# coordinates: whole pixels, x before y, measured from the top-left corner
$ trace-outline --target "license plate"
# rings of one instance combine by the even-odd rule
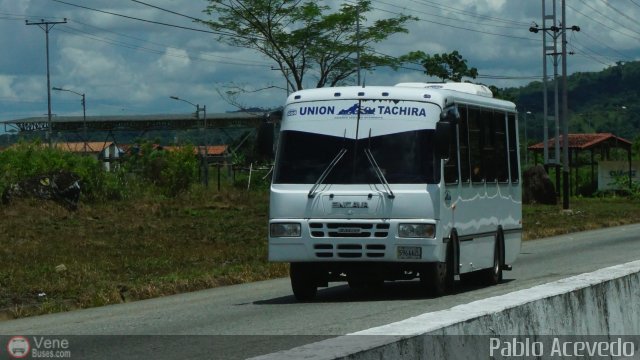
[[[398,259],[421,259],[422,257],[421,247],[417,246],[398,246],[397,249],[397,255]]]

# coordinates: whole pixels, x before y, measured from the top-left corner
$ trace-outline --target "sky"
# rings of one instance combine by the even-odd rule
[[[208,29],[181,15],[202,19],[211,19],[204,11],[209,2],[205,0],[144,0],[145,4],[132,0],[0,0],[0,115],[0,121],[47,115],[47,99],[45,30],[36,25],[26,25],[25,20],[31,22],[67,20],[67,24],[57,24],[49,31],[50,85],[85,94],[87,115],[184,114],[195,110],[194,106],[169,98],[174,95],[195,104],[206,105],[208,114],[235,111],[236,107],[219,94],[239,87],[245,90],[236,100],[246,107],[276,108],[286,100],[285,82],[280,72],[272,70],[274,63],[256,51],[224,45],[214,34],[201,31]],[[542,2],[546,3],[546,13],[552,14],[552,0],[372,0],[373,12],[366,14],[367,20],[362,26],[369,26],[375,19],[393,17],[400,13],[414,15],[419,19],[408,24],[408,33],[394,35],[376,46],[376,51],[397,57],[417,49],[429,54],[458,51],[479,74],[478,82],[499,87],[517,87],[541,79],[543,59],[542,32],[535,34],[528,30],[534,23],[542,27]],[[640,61],[640,7],[640,0],[567,0],[567,26],[579,25],[580,32],[568,31],[568,73],[600,71],[620,61]],[[438,81],[423,74],[418,65],[409,64],[396,71],[383,68],[361,74],[367,85],[391,85],[401,82]],[[81,97],[71,92],[51,91],[52,113],[56,116],[82,115]],[[335,7],[344,1],[331,0],[320,3]],[[557,0],[557,15],[559,22],[561,0]],[[155,24],[150,21],[169,24],[174,26]]]

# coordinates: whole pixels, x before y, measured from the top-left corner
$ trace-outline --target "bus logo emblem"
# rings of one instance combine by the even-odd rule
[[[357,202],[332,202],[332,208],[347,208],[351,209],[356,208],[368,208],[368,203],[366,202],[359,202],[355,201]]]

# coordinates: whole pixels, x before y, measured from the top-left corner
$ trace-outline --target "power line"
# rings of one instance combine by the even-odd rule
[[[428,16],[435,17],[442,19],[446,19],[456,21],[463,21],[466,23],[479,24],[477,25],[497,27],[512,29],[520,29],[523,27],[520,25],[494,25],[488,24],[481,22],[476,21],[462,20],[459,18],[448,17],[443,15],[436,15],[423,11],[414,9],[411,11],[418,13]],[[395,4],[391,4],[380,0],[376,2],[389,6],[397,8],[402,8]],[[415,0],[411,1],[416,2]]]
[[[526,79],[533,80],[542,79],[542,75],[530,75],[514,76],[500,75],[482,74],[478,74],[477,78],[489,79],[506,80],[528,80]],[[426,69],[422,68],[418,69],[402,65],[397,68],[413,71],[424,73]],[[372,52],[382,56],[385,56],[394,59],[398,59],[396,57],[373,50]],[[415,65],[422,66],[422,64],[415,62],[407,62],[410,64]]]
[[[605,24],[604,23],[585,14],[570,5],[565,5],[577,13],[580,14],[588,19],[589,19],[596,22],[601,25],[613,31],[626,36],[633,38],[640,41],[640,37],[638,37],[622,32],[621,31],[610,26]]]
[[[31,16],[19,14],[14,14],[10,13],[0,12],[0,15],[3,15],[9,17],[14,17],[19,18],[23,20],[28,18],[37,19],[41,19],[49,17],[44,15],[40,16]]]
[[[579,51],[574,51],[575,54],[581,55],[601,64],[606,66],[611,63],[606,63],[598,59],[597,57],[607,58],[608,60],[612,60],[605,56],[598,53],[590,49],[582,44],[576,39],[574,34],[572,41],[568,44]],[[581,48],[576,45],[578,45],[584,48]],[[591,55],[587,53],[588,51]],[[616,61],[611,61],[614,62]]]
[[[209,30],[195,28],[172,24],[156,21],[125,15],[103,10],[88,7],[59,0],[51,0],[53,1],[67,5],[93,11],[111,15],[115,16],[148,23],[159,25],[187,30],[224,36],[237,37],[247,39],[254,39],[254,38],[242,36],[235,34]]]
[[[114,39],[98,37],[91,33],[68,25],[59,30],[65,33],[84,37],[109,44],[114,46],[118,46],[134,50],[138,50],[158,54],[164,54],[166,52],[162,51],[124,42]],[[209,54],[192,57],[183,56],[175,54],[166,54],[167,56],[183,58],[188,58],[199,61],[203,61],[234,65],[266,67],[271,65],[265,62],[247,60],[241,60],[230,57]],[[85,23],[74,19],[73,22],[85,26],[90,27],[119,36],[171,49],[182,50],[168,45],[155,42],[120,33]],[[22,14],[13,14],[0,12],[0,15],[5,15],[12,18],[6,18],[9,20],[23,20],[29,18],[40,18],[40,17]],[[212,58],[228,59],[228,61],[211,59]]]
[[[634,19],[629,16],[623,12],[616,8],[608,2],[603,0],[601,0],[605,5],[614,11],[621,16],[629,20],[634,24],[637,24],[637,19]]]
[[[583,34],[594,41],[600,45],[601,45],[616,53],[627,60],[633,60],[632,58],[628,56],[623,54],[617,50],[609,46],[605,43],[593,37],[583,30],[580,32]]]
[[[86,26],[102,31],[114,34],[119,36],[146,43],[158,46],[165,48],[171,48],[180,49],[169,45],[156,42],[117,32],[107,29],[99,27],[94,25],[88,24],[75,20],[73,20],[74,23],[78,23],[82,25]],[[242,63],[237,64],[245,64],[254,63],[254,65],[270,66],[270,64],[265,62],[249,60],[242,60]],[[207,55],[215,58],[226,59],[230,61],[235,61],[236,63],[241,60],[232,57],[217,55]]]
[[[200,22],[204,22],[203,20],[193,17],[183,14],[170,10],[163,8],[137,0],[131,0],[131,1],[150,7],[163,11],[176,15],[180,16],[196,21]]]
[[[527,26],[530,24],[527,22],[523,22],[484,15],[452,7],[443,5],[439,3],[431,1],[421,0],[411,0],[416,3],[421,3],[425,5],[433,5],[440,9],[462,14],[468,16],[504,23],[508,23],[518,27],[523,26]]]
[[[489,35],[496,36],[511,38],[530,41],[542,41],[540,40],[527,37],[523,37],[519,36],[496,33],[485,31],[459,26],[444,23],[430,20],[423,19],[418,17],[418,20],[425,22],[452,28],[478,33]],[[396,12],[376,7],[372,6],[372,10],[373,9],[388,13],[395,15],[403,15],[403,14]],[[351,1],[347,1],[351,3],[356,3]]]
[[[128,43],[113,39],[98,37],[86,31],[69,26],[64,27],[72,31],[66,31],[62,28],[61,31],[75,35],[85,37],[97,41],[103,42],[112,45],[127,48],[132,50],[136,50],[178,58],[186,58],[201,61],[212,62],[224,64],[261,67],[266,67],[270,64],[254,61],[242,61],[228,57],[224,57],[212,55],[208,56],[223,58],[221,59],[229,59],[228,61],[211,59],[206,56],[201,55],[187,56],[165,51]],[[163,47],[171,50],[184,50],[165,45],[152,42],[148,43]],[[114,32],[117,35],[128,37],[135,40],[144,41],[144,40],[129,36],[119,34]],[[92,26],[87,24],[83,25]]]

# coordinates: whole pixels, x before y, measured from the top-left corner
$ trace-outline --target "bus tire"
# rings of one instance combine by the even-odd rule
[[[429,295],[436,297],[444,295],[453,290],[454,281],[453,262],[453,255],[454,247],[450,242],[447,246],[445,262],[441,262],[429,263],[424,265],[424,270],[420,275],[420,280],[422,287],[426,290]]]
[[[479,271],[480,279],[483,285],[487,285],[489,286],[499,284],[502,280],[503,276],[504,254],[504,237],[503,233],[500,228],[496,233],[495,239],[493,264],[491,268],[486,269]]]
[[[295,297],[298,301],[309,301],[314,299],[317,293],[317,280],[312,269],[308,264],[300,263],[290,263],[290,277],[292,289]]]

